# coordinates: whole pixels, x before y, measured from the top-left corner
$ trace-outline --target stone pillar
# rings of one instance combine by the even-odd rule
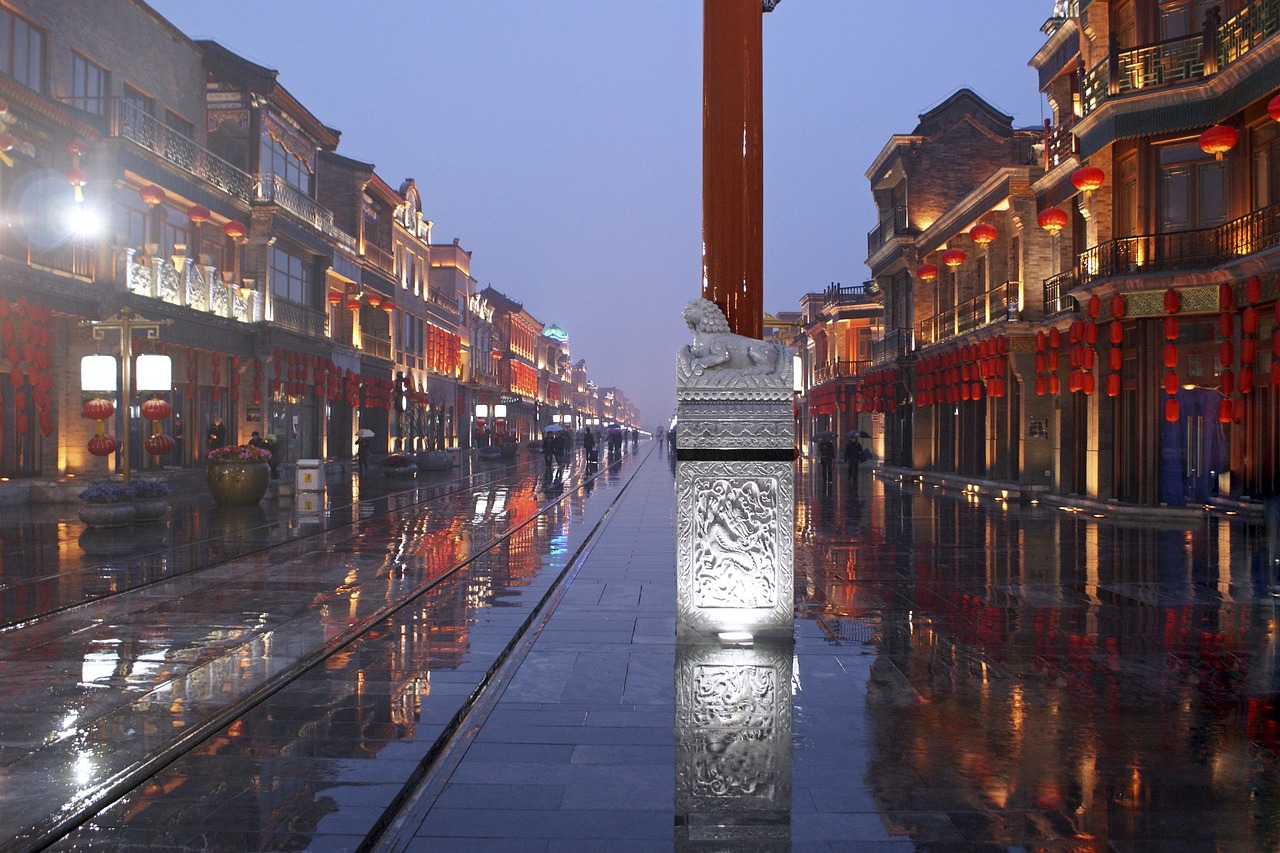
[[[683,638],[713,637],[730,633],[792,642],[793,634],[794,421],[793,416],[792,355],[787,347],[730,334],[718,308],[707,300],[695,300],[683,312],[694,334],[694,344],[681,349],[677,362],[677,636]]]
[[[749,0],[704,0],[703,209],[703,297],[717,304],[725,314],[733,332],[757,339],[763,334],[763,247],[762,14],[776,5],[776,0]]]

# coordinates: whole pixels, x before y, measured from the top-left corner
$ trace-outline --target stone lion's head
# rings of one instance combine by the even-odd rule
[[[730,331],[727,320],[719,307],[712,301],[700,298],[689,302],[683,310],[683,316],[690,329],[703,333],[726,333]]]

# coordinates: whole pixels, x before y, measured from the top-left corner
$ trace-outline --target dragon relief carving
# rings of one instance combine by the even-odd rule
[[[779,532],[777,498],[774,481],[767,479],[749,479],[736,484],[724,477],[699,482],[695,497],[696,528],[693,539],[693,579],[694,600],[699,607],[772,608],[777,604],[779,594],[774,571]]]

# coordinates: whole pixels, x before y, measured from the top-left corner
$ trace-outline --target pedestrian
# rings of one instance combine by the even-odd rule
[[[364,473],[367,469],[367,461],[369,453],[369,445],[365,437],[358,435],[356,439],[356,454],[359,472]]]
[[[271,473],[271,479],[278,479],[278,457],[279,457],[277,437],[272,433],[268,433],[264,438],[266,448],[270,454],[269,464]]]
[[[251,437],[248,443],[249,446],[268,452],[269,452],[269,448],[267,442],[261,437],[260,432],[256,430],[252,432]]]
[[[831,437],[823,437],[818,444],[819,459],[822,471],[824,486],[829,486],[832,480],[835,455],[835,444]]]
[[[588,429],[584,431],[582,442],[586,460],[589,464],[597,461],[595,449],[596,445],[595,437],[592,430]]]
[[[208,450],[212,451],[226,446],[227,442],[227,430],[220,417],[215,417],[208,430],[207,439]]]
[[[856,491],[857,487],[857,476],[860,464],[863,447],[856,434],[851,434],[846,444],[845,451],[845,459],[847,468],[847,472],[852,486]]]

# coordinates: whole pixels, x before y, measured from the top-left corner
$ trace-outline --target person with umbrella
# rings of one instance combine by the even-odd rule
[[[835,435],[829,431],[818,432],[814,437],[818,446],[818,453],[825,487],[829,487],[833,476],[833,468],[836,452]]]
[[[557,445],[563,428],[557,424],[553,424],[544,428],[542,446],[545,467],[550,468],[552,464],[553,458],[559,459],[562,455]]]
[[[356,443],[358,466],[360,473],[365,473],[367,469],[367,461],[368,457],[369,441],[374,435],[371,429],[361,429],[357,431]]]
[[[848,475],[852,489],[857,492],[858,486],[857,476],[864,448],[859,438],[866,434],[859,430],[853,430],[846,433],[845,458]]]

